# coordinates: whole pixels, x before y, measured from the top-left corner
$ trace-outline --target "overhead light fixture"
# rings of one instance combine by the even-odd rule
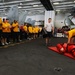
[[[20,5],[18,8],[22,8]]]
[[[61,10],[57,10],[55,11],[59,11]]]
[[[74,2],[75,2],[75,1],[74,0]]]
[[[7,16],[7,13],[4,14]]]
[[[44,13],[44,11],[39,11],[40,13]]]
[[[33,7],[38,7],[38,5],[33,5]]]
[[[23,5],[21,2],[20,5]]]
[[[57,5],[60,3],[57,2],[52,4]]]

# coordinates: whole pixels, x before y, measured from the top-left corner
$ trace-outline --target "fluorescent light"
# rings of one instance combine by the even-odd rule
[[[59,11],[61,10],[57,10],[55,11]]]
[[[18,8],[22,8],[20,5]]]
[[[20,5],[23,5],[21,2]]]
[[[40,11],[38,12],[43,13],[45,11]]]
[[[38,5],[33,5],[33,7],[38,7]]]
[[[9,14],[5,13],[6,16]]]
[[[57,5],[60,3],[57,2],[52,4]]]

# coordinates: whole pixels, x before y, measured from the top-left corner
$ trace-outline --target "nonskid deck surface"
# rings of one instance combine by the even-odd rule
[[[11,46],[9,46],[5,48],[0,48],[0,75],[74,75],[75,73],[75,60],[69,58],[59,54],[53,51],[49,50],[47,46],[45,44],[45,39],[41,38],[38,38],[38,39],[25,42]],[[58,43],[62,43],[67,41],[67,39],[65,38],[52,38],[51,42],[52,46],[54,46]]]

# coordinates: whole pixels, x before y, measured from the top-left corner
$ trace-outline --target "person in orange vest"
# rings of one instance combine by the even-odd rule
[[[24,23],[23,27],[24,33],[24,37],[26,40],[28,36],[27,33],[28,35],[28,30],[27,23]]]
[[[0,45],[2,45],[2,19],[0,17]]]
[[[14,22],[12,24],[13,36],[13,42],[19,42],[19,31],[20,33],[19,24],[15,19]]]
[[[9,34],[11,31],[10,27],[11,28],[10,22],[9,24],[6,19],[3,19],[2,28],[2,33],[3,31],[2,35],[3,39],[2,44],[3,45],[7,44],[5,45],[9,44],[7,43],[7,39],[9,36]]]
[[[33,26],[30,25],[28,28],[28,32],[29,34],[28,33],[29,39],[29,40],[33,39]]]
[[[24,32],[23,28],[23,24],[22,23],[19,27],[20,31],[19,37],[19,41],[22,41],[23,39],[23,32]]]
[[[35,26],[33,26],[33,36],[34,40],[36,37],[36,33]]]
[[[68,40],[67,43],[71,44],[75,44],[74,40],[75,38],[75,29],[72,29],[68,31],[64,31],[64,35],[65,33],[68,37],[67,36]]]
[[[39,29],[38,25],[36,25],[35,28],[35,38],[37,38],[38,37]]]
[[[11,37],[11,24],[9,23],[9,19],[6,19],[6,21],[9,26],[7,34],[8,35],[7,39],[7,43],[10,43]]]

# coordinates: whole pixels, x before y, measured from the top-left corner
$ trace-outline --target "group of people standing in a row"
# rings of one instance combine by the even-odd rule
[[[52,38],[55,32],[56,32],[53,24],[52,23],[52,19],[50,18],[49,17],[48,22],[45,26],[44,24],[44,27],[39,27],[40,26],[34,25],[36,26],[30,25],[27,23],[22,24],[24,25],[19,25],[18,21],[14,20],[11,25],[10,21],[9,23],[9,19],[4,18],[3,21],[0,17],[0,45],[4,45],[2,46],[7,45],[11,42],[16,43],[14,42],[19,42],[24,39],[30,39],[28,40],[34,39],[38,37],[40,33],[43,34],[41,33],[43,29],[44,28],[45,29],[47,33],[45,38],[45,42],[47,46],[48,45],[51,38],[51,36]],[[68,35],[68,42],[66,43],[73,43],[75,36],[75,28],[73,29],[72,29],[68,31],[64,31],[64,34]]]
[[[24,25],[19,25],[18,21],[14,20],[12,24],[10,24],[9,19],[5,19],[4,17],[3,21],[0,17],[0,42],[2,45],[6,45],[10,43],[12,40],[13,44],[15,42],[19,42],[20,40],[29,38],[30,39],[34,39],[38,37],[38,33],[40,33],[42,29],[41,27],[28,25],[27,23],[24,23]]]

